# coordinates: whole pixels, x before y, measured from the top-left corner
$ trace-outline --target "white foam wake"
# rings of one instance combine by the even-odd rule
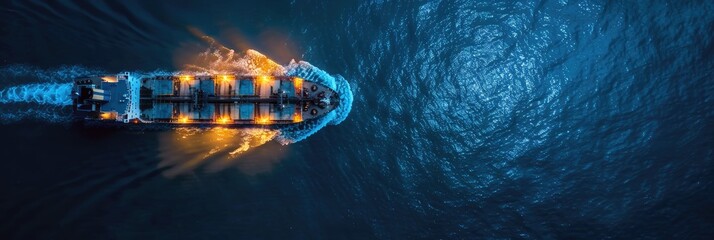
[[[70,96],[72,87],[72,83],[65,83],[61,84],[53,83],[41,83],[37,84],[32,84],[16,86],[0,90],[0,103],[33,103],[55,105],[62,106],[71,105],[72,101]]]
[[[313,81],[317,82],[333,89],[339,94],[340,100],[340,104],[337,108],[326,115],[312,122],[289,126],[281,128],[281,134],[277,137],[277,141],[284,145],[300,141],[310,136],[327,125],[337,125],[346,119],[352,108],[353,96],[349,83],[340,75],[332,75],[304,61],[297,62],[293,61],[287,66],[287,76],[296,76]]]

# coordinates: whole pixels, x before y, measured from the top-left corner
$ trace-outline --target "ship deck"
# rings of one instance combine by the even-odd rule
[[[138,110],[138,118],[133,122],[180,124],[222,124],[245,125],[274,125],[298,123],[322,117],[338,105],[337,95],[333,90],[320,84],[295,77],[277,76],[246,76],[223,74],[225,75],[173,75],[142,77],[138,79],[141,87],[138,92],[127,91],[129,77],[115,77],[113,81],[99,80],[95,77],[76,81],[77,92],[81,86],[91,87],[95,94],[101,94],[101,98],[92,95],[91,99],[101,99],[96,102],[92,102],[92,111],[98,112],[100,120],[108,112],[119,118],[124,113],[130,98],[137,97],[139,103]],[[140,96],[126,96],[136,93]]]

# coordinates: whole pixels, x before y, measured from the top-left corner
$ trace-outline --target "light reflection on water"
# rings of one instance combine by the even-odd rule
[[[235,129],[218,127],[209,129],[191,128],[182,128],[159,134],[159,156],[161,160],[157,167],[168,169],[163,173],[167,177],[172,177],[198,170],[209,172],[215,172],[235,167],[245,174],[252,175],[269,172],[276,163],[282,159],[286,152],[287,146],[281,146],[277,144],[269,144],[258,152],[256,148],[265,144],[276,137],[281,132],[277,130],[265,129]]]
[[[284,155],[287,147],[273,144],[257,149],[274,139],[280,134],[280,130],[260,129],[234,129],[217,127],[208,129],[190,128],[180,128],[174,131],[164,133],[160,135],[160,156],[162,160],[158,165],[159,168],[167,168],[163,175],[170,177],[192,172],[199,169],[208,172],[216,172],[229,168],[236,167],[245,174],[252,175],[271,171],[273,167]],[[186,70],[212,73],[229,72],[254,75],[285,75],[285,68],[259,52],[251,49],[242,54],[221,44],[211,37],[204,34],[197,28],[189,28],[192,33],[207,43],[210,47],[200,54],[191,53],[185,56],[191,56],[178,61]]]

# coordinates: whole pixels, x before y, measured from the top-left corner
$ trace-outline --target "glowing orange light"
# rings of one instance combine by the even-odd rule
[[[270,120],[269,121],[268,117],[260,117],[256,119],[256,122],[259,124],[268,124]]]
[[[235,79],[235,75],[221,74],[222,75],[217,75],[217,79],[218,79],[223,82],[227,82]]]
[[[178,122],[181,123],[188,123],[189,121],[189,120],[187,116],[182,116],[178,118]]]
[[[100,119],[110,119],[111,117],[111,113],[107,112],[103,112],[105,113],[102,113],[99,115]]]
[[[294,83],[294,87],[298,89],[301,89],[303,84],[304,79],[298,77],[294,77],[296,78],[293,78]]]
[[[179,77],[182,82],[185,82],[190,81],[194,79],[194,76],[190,75],[182,75]]]
[[[301,115],[297,113],[295,114],[294,114],[293,118],[293,122],[297,123],[298,122],[302,122],[303,120]]]
[[[268,84],[272,79],[273,81],[273,77],[272,76],[260,75],[262,76],[258,76],[258,79],[261,84]]]
[[[226,124],[230,122],[231,120],[228,116],[224,116],[217,119],[218,124],[219,123],[222,124]]]

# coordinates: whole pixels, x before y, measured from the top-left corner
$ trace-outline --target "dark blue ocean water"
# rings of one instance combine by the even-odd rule
[[[208,35],[239,52],[254,48],[283,65],[294,59],[307,61],[332,74],[341,74],[350,84],[355,99],[350,115],[340,125],[328,126],[304,140],[286,146],[270,141],[232,160],[210,154],[232,149],[234,143],[260,141],[229,131],[130,131],[77,128],[57,120],[69,113],[64,107],[33,103],[0,105],[0,239],[591,239],[712,239],[714,233],[714,4],[710,1],[276,1],[267,2],[107,1],[2,1],[0,16],[0,90],[24,84],[62,84],[63,76],[88,72],[179,70],[186,59],[206,49],[197,35]],[[176,166],[186,166],[176,175]]]

